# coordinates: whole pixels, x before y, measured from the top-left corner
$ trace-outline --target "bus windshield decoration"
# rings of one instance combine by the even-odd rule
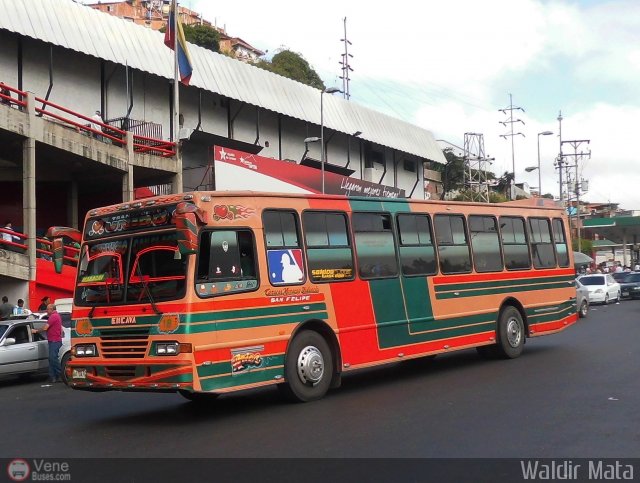
[[[220,394],[275,384],[289,399],[313,402],[339,386],[344,372],[474,347],[483,356],[513,359],[523,352],[526,340],[561,331],[578,321],[570,229],[562,207],[511,202],[495,204],[401,199],[349,198],[344,196],[218,191],[159,196],[137,203],[117,205],[90,210],[83,227],[74,299],[72,345],[79,347],[65,369],[71,387],[78,390],[176,392],[190,400],[207,401]],[[544,352],[535,352],[531,358],[544,357]]]

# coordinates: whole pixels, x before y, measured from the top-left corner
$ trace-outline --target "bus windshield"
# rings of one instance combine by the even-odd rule
[[[77,305],[84,306],[111,304],[127,304],[144,303],[178,299],[184,295],[186,278],[186,261],[177,255],[176,232],[147,234],[114,240],[103,240],[88,245],[88,260],[85,268],[79,272],[75,299]]]

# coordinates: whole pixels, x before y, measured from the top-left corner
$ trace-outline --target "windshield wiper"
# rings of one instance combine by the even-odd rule
[[[162,313],[157,307],[154,300],[150,289],[149,288],[149,284],[142,274],[140,268],[140,264],[138,264],[136,268],[144,289],[146,292],[149,299],[151,305],[156,315],[162,315]]]

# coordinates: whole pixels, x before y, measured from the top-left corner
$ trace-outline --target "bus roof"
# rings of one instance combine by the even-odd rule
[[[420,200],[403,198],[347,197],[343,195],[321,194],[279,193],[274,192],[248,191],[197,191],[166,195],[162,195],[140,199],[130,202],[116,204],[89,210],[86,217],[92,217],[104,214],[159,205],[163,205],[185,201],[196,201],[203,198],[282,198],[305,199],[350,200],[392,203],[398,202],[403,203],[455,206],[487,206],[488,203],[463,201],[439,200]],[[559,203],[553,200],[545,198],[530,198],[526,199],[489,204],[493,207],[503,207],[508,208],[519,207],[546,210],[563,210]]]

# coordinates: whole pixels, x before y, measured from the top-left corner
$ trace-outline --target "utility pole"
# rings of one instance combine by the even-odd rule
[[[562,141],[562,115],[560,110],[559,114],[557,119],[559,123],[559,154],[556,160],[555,165],[559,172],[559,192],[560,202],[562,206],[564,200],[563,191],[563,164]]]
[[[350,80],[349,73],[354,71],[349,64],[349,59],[354,57],[349,52],[349,48],[352,44],[347,37],[347,20],[346,16],[343,20],[344,26],[344,38],[339,40],[344,43],[344,52],[342,55],[342,60],[339,62],[342,66],[342,76],[339,77],[343,82],[342,92],[345,99],[349,100],[350,96],[349,85]]]
[[[573,147],[573,153],[562,154],[561,157],[572,157],[574,161],[574,165],[568,165],[566,169],[575,168],[575,176],[572,191],[569,181],[569,177],[567,177],[567,197],[570,207],[571,197],[571,193],[575,194],[576,202],[576,232],[578,239],[578,251],[581,251],[581,230],[580,207],[580,193],[581,189],[586,182],[580,178],[579,171],[579,165],[581,160],[587,156],[590,160],[591,154],[590,150],[586,152],[580,151],[578,154],[578,148],[583,145],[589,145],[591,140],[585,139],[581,140],[576,140],[562,141],[561,143]]]
[[[523,108],[515,106],[513,106],[512,94],[510,92],[509,96],[510,102],[508,107],[498,110],[508,116],[507,121],[500,121],[500,124],[506,127],[508,123],[511,131],[507,134],[499,135],[505,139],[510,136],[511,140],[512,168],[512,177],[510,198],[515,199],[515,161],[514,140],[514,136],[520,135],[525,136],[522,132],[514,133],[513,123],[521,122],[524,126],[525,122],[520,119],[513,119],[513,111],[518,110],[525,112]]]

